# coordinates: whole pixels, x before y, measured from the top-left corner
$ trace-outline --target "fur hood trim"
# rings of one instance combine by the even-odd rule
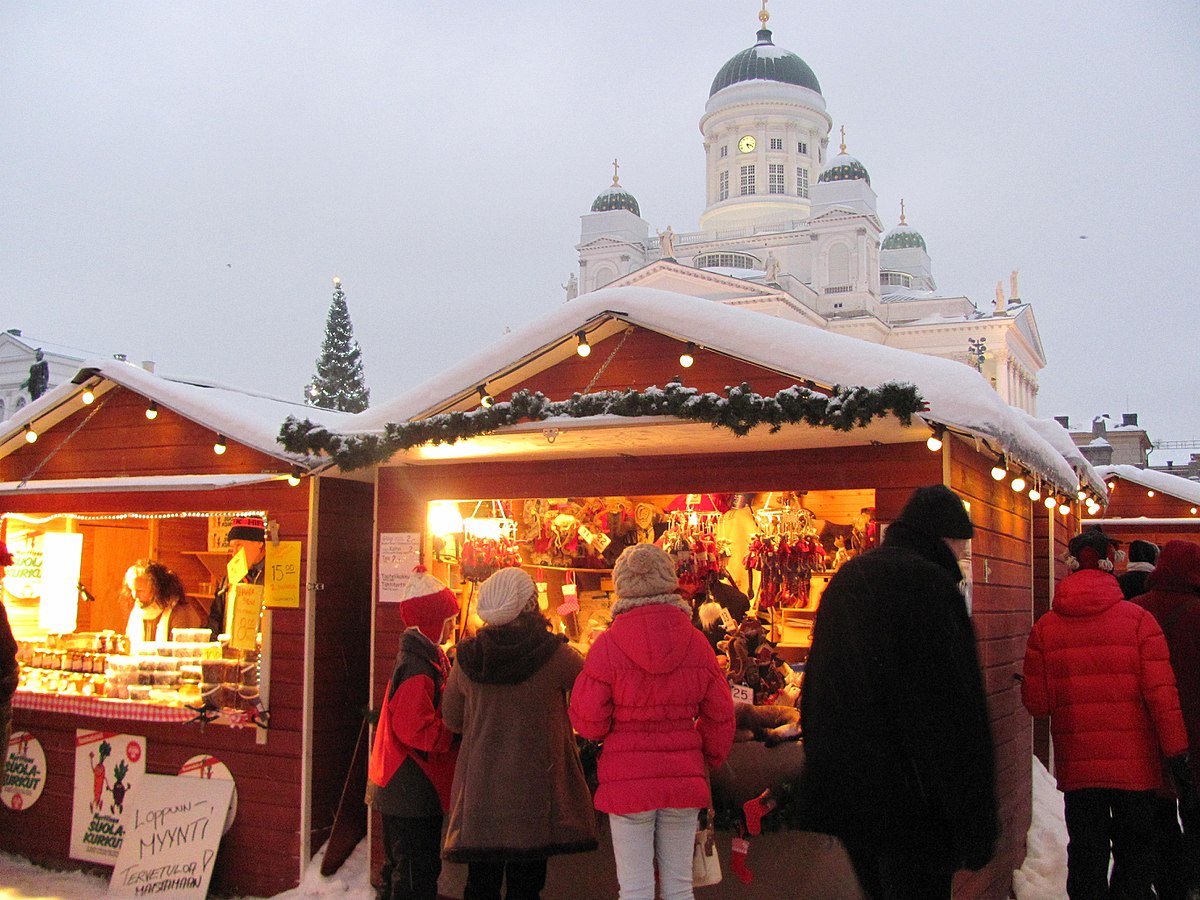
[[[692,616],[692,608],[690,604],[677,594],[671,593],[629,598],[619,598],[610,610],[613,617],[632,609],[645,606],[658,605],[673,605]]]

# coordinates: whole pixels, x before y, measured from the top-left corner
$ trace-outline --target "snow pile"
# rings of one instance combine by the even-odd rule
[[[0,900],[43,900],[47,898],[93,898],[103,896],[108,890],[108,877],[75,872],[56,872],[42,868],[18,856],[0,852],[0,870],[4,882],[0,889]],[[316,897],[343,897],[349,900],[374,900],[375,894],[368,877],[368,843],[364,838],[337,872],[328,877],[322,877],[320,870],[325,851],[324,847],[313,857],[299,886],[276,896],[275,900],[305,900]]]
[[[1032,817],[1027,837],[1027,856],[1021,868],[1013,872],[1013,889],[1017,900],[1058,900],[1066,896],[1067,835],[1064,816],[1063,795],[1057,788],[1054,779],[1038,759],[1033,757]]]

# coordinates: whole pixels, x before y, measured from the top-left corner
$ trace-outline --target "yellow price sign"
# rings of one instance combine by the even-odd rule
[[[227,563],[226,569],[227,573],[227,583],[233,585],[241,582],[249,570],[246,554],[244,548],[239,548]]]
[[[263,582],[265,590],[264,602],[267,607],[299,608],[300,604],[300,589],[301,541],[282,541],[277,544],[267,543]]]
[[[262,585],[242,583],[234,585],[231,589],[232,614],[230,618],[230,647],[241,650],[254,650],[258,646],[256,642],[263,603],[264,589]]]

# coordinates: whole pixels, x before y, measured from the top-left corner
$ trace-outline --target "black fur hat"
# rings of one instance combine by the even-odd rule
[[[941,538],[970,539],[973,535],[973,526],[962,500],[945,485],[937,484],[916,489],[899,515],[898,520]]]

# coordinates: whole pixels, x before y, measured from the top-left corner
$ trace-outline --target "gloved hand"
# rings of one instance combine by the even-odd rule
[[[1168,765],[1178,794],[1180,809],[1194,814],[1200,810],[1200,800],[1189,762],[1188,754],[1184,753],[1168,759]]]

